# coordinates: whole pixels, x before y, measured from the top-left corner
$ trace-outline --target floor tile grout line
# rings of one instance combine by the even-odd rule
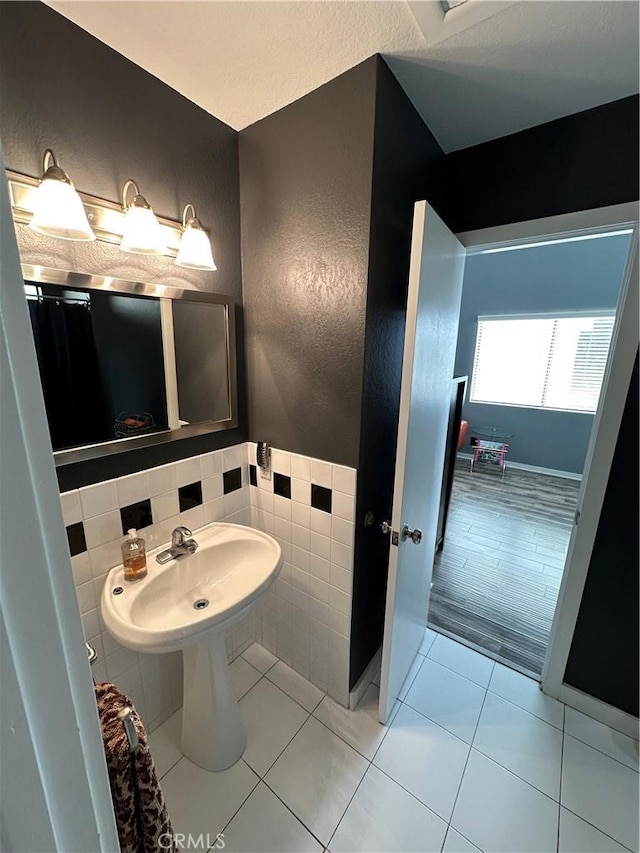
[[[629,765],[599,748],[568,731],[566,729],[562,732],[569,737],[590,748],[607,758],[615,762],[630,771],[636,773],[637,776],[640,772],[640,768],[630,767]]]
[[[562,807],[562,783],[564,771],[564,749],[566,732],[565,731],[566,706],[563,706],[562,719],[563,724],[561,742],[560,769],[560,775],[558,797],[558,815],[557,838],[557,843],[556,847],[558,852],[560,849],[560,827]]]
[[[327,843],[327,848],[330,845],[341,823],[344,818],[360,787],[369,770],[372,765],[372,761],[367,759],[368,764],[353,793],[339,819]]]
[[[246,797],[244,797],[241,803],[223,827],[221,833],[223,834],[232,821],[254,792],[262,780],[260,776],[245,762],[242,756],[236,764],[240,762],[244,763],[257,779],[256,783],[252,787]]]
[[[563,804],[560,804],[561,808],[578,818],[591,827],[609,839],[620,845],[623,849],[629,853],[633,853],[633,851],[621,842],[614,838],[610,833],[606,832],[583,816],[574,811]]]
[[[261,781],[282,804],[294,817],[300,824],[321,846],[323,850],[327,847],[304,822],[291,808],[271,786],[264,777]]]
[[[482,703],[472,738],[467,755],[454,800],[453,802],[449,824],[451,826],[451,822],[453,818],[460,792],[468,766],[469,761],[473,747],[473,742],[475,739],[479,723],[486,700],[488,692],[488,688],[486,688]]]
[[[487,692],[492,696],[497,698],[526,713],[531,717],[550,726],[557,731],[564,733],[564,728],[557,726],[526,708],[509,698],[495,692],[487,688]],[[563,718],[564,716],[564,703],[560,703],[563,707]],[[552,699],[555,697],[547,697]]]

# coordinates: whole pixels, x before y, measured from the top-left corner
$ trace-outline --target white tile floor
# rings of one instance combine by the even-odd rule
[[[234,767],[221,773],[208,773],[180,756],[180,711],[151,735],[151,745],[175,831],[195,836],[224,834],[225,851],[332,851],[382,851],[464,853],[468,851],[599,853],[630,850],[638,853],[638,743],[543,695],[534,681],[429,630],[387,728],[377,722],[378,688],[372,684],[355,713],[343,709],[260,646],[254,645],[230,666],[248,733],[247,751]]]

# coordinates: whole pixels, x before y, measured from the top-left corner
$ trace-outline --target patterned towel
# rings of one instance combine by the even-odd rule
[[[173,833],[164,799],[158,782],[143,723],[135,710],[132,702],[111,683],[95,684],[95,691],[113,802],[122,853],[155,853],[174,850]],[[139,743],[137,750],[132,754],[123,724],[117,715],[125,707],[132,707],[131,718],[138,733]]]

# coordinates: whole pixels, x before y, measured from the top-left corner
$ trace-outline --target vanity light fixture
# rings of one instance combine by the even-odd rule
[[[36,232],[44,235],[68,240],[91,241],[97,239],[91,227],[81,200],[73,184],[63,169],[59,166],[52,150],[46,148],[43,159],[43,173],[35,195],[34,212],[29,222],[29,228]]]
[[[177,257],[174,263],[179,266],[194,269],[215,271],[217,268],[213,259],[210,241],[202,224],[196,215],[195,207],[191,204],[187,204],[183,210],[182,224],[183,232]],[[186,217],[190,210],[192,216]]]
[[[121,250],[130,253],[152,255],[162,255],[166,249],[160,224],[147,201],[140,193],[137,185],[134,181],[129,179],[124,183],[122,193],[122,208],[124,215],[122,240],[120,244]],[[134,190],[135,194],[131,203],[127,205],[127,193],[130,188]]]

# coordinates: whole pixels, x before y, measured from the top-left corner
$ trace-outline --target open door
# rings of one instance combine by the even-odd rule
[[[386,722],[424,636],[427,619],[446,438],[466,251],[427,203],[422,201],[415,204],[412,242],[392,515],[380,693],[379,720]]]

